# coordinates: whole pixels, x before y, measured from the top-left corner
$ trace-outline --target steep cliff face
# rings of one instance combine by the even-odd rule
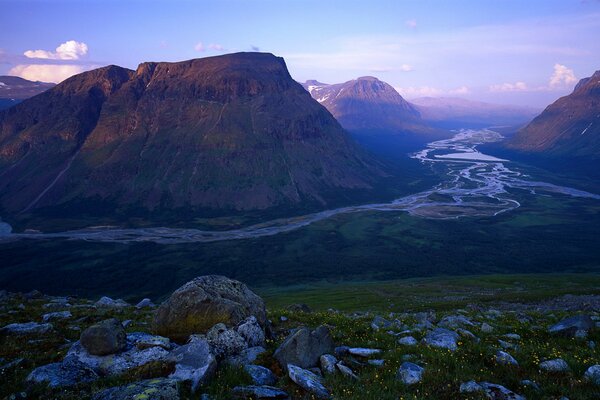
[[[290,77],[283,59],[265,53],[239,53],[175,63],[143,63],[134,71],[112,66],[74,76],[50,90],[0,114],[0,205],[7,212],[13,213],[83,201],[90,199],[120,206],[142,207],[146,209],[207,208],[249,210],[309,202],[326,205],[332,193],[349,189],[368,189],[382,174],[374,161],[355,145],[335,119]]]

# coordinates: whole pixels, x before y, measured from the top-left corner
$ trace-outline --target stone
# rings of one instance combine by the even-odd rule
[[[479,385],[484,388],[488,398],[492,400],[526,400],[524,397],[515,393],[503,386],[486,382],[480,382]]]
[[[358,380],[359,379],[352,370],[352,369],[343,364],[342,362],[338,362],[336,365],[337,369],[340,371],[343,376],[350,378],[354,380]]]
[[[485,390],[483,387],[476,382],[472,380],[461,384],[459,388],[459,392],[462,393],[469,393],[484,392]]]
[[[155,307],[155,304],[148,298],[143,298],[135,307],[138,309],[147,308],[151,308]]]
[[[284,391],[278,388],[271,386],[261,386],[252,385],[248,386],[237,386],[232,389],[232,393],[236,398],[249,399],[288,399],[289,395]]]
[[[288,375],[293,382],[319,399],[329,399],[331,396],[328,390],[323,385],[320,377],[309,371],[292,364],[288,364],[286,367],[288,371]]]
[[[260,354],[266,353],[266,348],[259,346],[243,349],[239,354],[231,356],[225,359],[225,363],[230,365],[241,366],[254,363]]]
[[[52,388],[68,387],[76,385],[80,383],[89,382],[93,381],[99,378],[98,374],[93,370],[73,357],[67,357],[62,362],[45,365],[34,369],[25,380],[30,383],[45,384]]]
[[[471,332],[468,330],[461,328],[457,328],[456,331],[460,336],[464,338],[472,341],[477,343],[478,341],[479,343],[479,338]]]
[[[486,333],[492,333],[494,329],[492,326],[486,323],[482,323],[480,328],[481,332]]]
[[[501,347],[505,349],[514,350],[518,350],[518,345],[499,339],[498,338],[498,342]]]
[[[348,354],[348,351],[349,347],[347,346],[339,346],[334,348],[334,353],[336,357],[342,357]]]
[[[508,353],[500,350],[496,352],[495,358],[495,362],[501,365],[511,365],[518,366],[518,363],[515,358]]]
[[[135,346],[139,349],[142,350],[153,347],[160,347],[166,350],[170,350],[172,346],[171,345],[170,339],[161,336],[155,335],[150,334],[142,332],[135,332],[127,335],[127,340],[131,342]]]
[[[392,326],[392,322],[382,317],[378,316],[376,316],[371,323],[371,328],[376,331],[380,330],[381,329],[387,329],[391,327]]]
[[[310,313],[312,312],[311,308],[307,305],[302,303],[297,303],[299,304],[293,304],[287,307],[287,310],[293,312],[297,312]]]
[[[261,346],[265,346],[265,331],[260,325],[257,320],[255,316],[250,316],[240,324],[237,328],[237,332],[244,338],[247,343],[249,347]]]
[[[219,322],[206,333],[206,338],[211,347],[213,353],[218,359],[222,359],[232,355],[236,355],[248,347],[246,340],[236,331],[232,329],[228,329],[225,324]]]
[[[255,385],[261,386],[265,385],[270,386],[275,385],[277,381],[277,378],[273,372],[269,369],[265,367],[257,365],[245,365],[244,368],[245,372],[249,375]]]
[[[306,328],[301,328],[287,337],[274,353],[274,357],[284,369],[290,364],[303,368],[308,368],[316,366],[321,355],[333,353],[334,345],[329,329],[323,325],[311,332]]]
[[[236,326],[250,316],[255,316],[259,324],[264,327],[266,323],[266,312],[263,300],[242,283],[222,276],[213,275],[199,277],[187,283],[178,289],[164,302],[158,308],[154,322],[154,328],[157,334],[168,337],[177,342],[185,342],[191,334],[205,333],[216,324],[221,323],[231,327]]]
[[[519,383],[524,386],[529,387],[537,391],[540,391],[541,389],[539,385],[535,382],[530,380],[523,380]]]
[[[191,381],[192,391],[195,393],[199,386],[207,382],[214,374],[217,368],[217,360],[211,351],[211,347],[207,341],[202,339],[196,339],[189,343],[181,346],[171,352],[169,358],[175,362],[175,371],[168,377],[180,381]]]
[[[570,370],[569,366],[568,365],[563,359],[557,358],[558,359],[549,360],[542,362],[539,364],[539,368],[544,371],[553,372],[566,372]]]
[[[385,361],[386,360],[380,359],[371,359],[367,361],[368,363],[369,364],[376,367],[381,367],[384,365]]]
[[[418,342],[417,341],[414,337],[410,336],[405,336],[407,337],[400,338],[398,341],[399,344],[407,346],[413,346],[417,345]]]
[[[53,330],[53,325],[50,323],[44,323],[29,322],[25,323],[15,323],[7,325],[0,330],[3,333],[14,335],[42,335],[48,333]]]
[[[115,318],[102,321],[89,327],[82,332],[80,339],[82,346],[86,349],[89,354],[101,356],[116,353],[125,349],[127,344],[127,336],[122,324]]]
[[[143,380],[121,386],[105,389],[95,394],[92,400],[177,400],[181,399],[179,392],[179,383],[175,380],[163,378],[157,378],[155,379]]]
[[[25,364],[25,359],[21,358],[18,358],[0,366],[0,376],[6,376],[8,372],[17,368]],[[6,360],[0,358],[0,363],[2,363]]]
[[[584,374],[584,378],[589,381],[595,384],[600,386],[600,364],[596,364],[596,365],[591,366],[588,368]]]
[[[445,328],[449,328],[454,329],[474,326],[473,322],[464,316],[460,315],[451,315],[443,318],[438,324],[439,327]]]
[[[548,329],[549,333],[554,334],[568,336],[573,337],[578,330],[583,330],[588,331],[594,329],[594,323],[589,315],[580,315],[568,318],[567,318],[552,326]]]
[[[348,348],[348,353],[352,355],[367,358],[376,355],[380,354],[382,352],[380,349],[364,348]]]
[[[433,330],[428,332],[423,340],[424,343],[430,346],[448,349],[452,351],[456,350],[458,347],[458,340],[459,336],[456,332],[452,331],[442,328],[437,328]]]
[[[588,335],[588,332],[589,331],[580,329],[581,330],[577,330],[573,336],[577,339],[582,340],[583,340],[587,339]]]
[[[280,320],[281,322],[285,322],[289,320],[288,319],[286,316],[280,316]]]
[[[503,337],[508,339],[511,340],[521,340],[521,336],[517,334],[514,333],[511,333],[503,335]]]
[[[53,320],[69,319],[73,317],[70,311],[60,311],[58,312],[53,312],[45,314],[42,316],[42,320],[45,324],[46,323]]]
[[[320,365],[322,372],[326,375],[330,375],[335,373],[336,371],[336,365],[338,361],[336,357],[332,355],[328,354],[323,354],[325,355],[321,355],[319,361],[320,361]]]
[[[404,384],[409,385],[415,384],[421,382],[424,369],[418,365],[411,362],[403,362],[398,370],[397,375],[397,379],[403,382]]]
[[[106,296],[102,296],[95,304],[95,306],[99,308],[121,308],[130,306],[128,303],[121,299],[114,300],[111,298]]]

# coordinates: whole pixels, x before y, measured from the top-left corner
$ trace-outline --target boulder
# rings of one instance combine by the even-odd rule
[[[567,363],[562,359],[558,358],[556,359],[550,360],[542,362],[539,364],[539,368],[544,371],[553,372],[566,372],[570,369]]]
[[[213,353],[217,358],[221,359],[229,356],[236,355],[248,347],[247,343],[241,335],[236,331],[232,329],[228,329],[225,324],[219,323],[212,327],[206,334],[206,338],[211,347]]]
[[[36,368],[26,378],[26,382],[39,384],[41,383],[53,388],[68,387],[77,385],[80,383],[90,382],[99,378],[96,372],[84,364],[79,361],[74,357],[67,357],[62,362],[49,364]]]
[[[122,324],[115,318],[102,321],[89,327],[82,332],[80,340],[82,346],[86,349],[89,354],[101,356],[111,354],[117,353],[125,349],[127,345],[127,336]]]
[[[465,382],[460,384],[459,391],[461,393],[469,393],[484,392],[485,390],[483,387],[476,382],[472,380],[471,381]]]
[[[160,347],[166,350],[170,350],[172,346],[169,339],[161,336],[149,334],[144,332],[135,332],[127,335],[127,340],[133,345],[139,349],[142,350],[153,347]]]
[[[474,326],[473,322],[464,316],[460,315],[451,315],[443,318],[438,324],[438,327],[455,329],[458,328],[470,327]]]
[[[15,323],[7,325],[0,330],[0,332],[7,334],[16,335],[42,335],[47,333],[53,330],[53,325],[50,323],[44,323],[28,322],[26,323]]]
[[[492,326],[484,322],[481,325],[480,331],[484,333],[490,333],[494,330]]]
[[[524,397],[515,393],[503,386],[486,382],[480,382],[479,384],[485,391],[488,398],[492,400],[526,400]]]
[[[518,363],[515,358],[508,353],[500,350],[496,352],[495,358],[495,362],[501,365],[511,365],[518,366]]]
[[[191,334],[203,333],[218,323],[223,323],[231,327],[236,326],[250,316],[255,316],[259,324],[264,327],[266,323],[266,312],[263,300],[242,283],[222,276],[213,275],[199,277],[187,283],[178,289],[158,308],[154,323],[154,328],[157,333],[179,342],[185,342]]]
[[[235,398],[248,399],[288,399],[289,395],[284,391],[278,388],[270,386],[261,386],[252,385],[248,386],[238,386],[233,388],[232,393]]]
[[[311,332],[306,328],[301,328],[284,340],[284,341],[274,353],[274,357],[284,369],[290,364],[295,365],[301,368],[308,368],[316,366],[321,355],[332,353],[334,348],[334,344],[328,327],[321,326]]]
[[[95,304],[95,306],[99,308],[121,308],[130,306],[128,303],[121,299],[114,300],[111,298],[106,296],[102,296]]]
[[[323,354],[325,355],[321,355],[319,359],[321,370],[324,374],[328,375],[329,374],[334,374],[336,371],[336,365],[338,361],[336,357],[332,355],[328,354]]]
[[[359,379],[352,370],[352,369],[345,365],[341,362],[338,362],[336,365],[337,369],[340,371],[343,376],[350,378],[354,380],[358,380]]]
[[[364,348],[348,348],[348,353],[355,356],[363,357],[367,358],[376,355],[380,354],[382,352],[380,349]]]
[[[376,316],[371,323],[371,328],[376,331],[377,331],[381,329],[387,329],[391,327],[392,327],[392,322],[380,316]]]
[[[417,341],[414,337],[410,336],[406,336],[399,339],[398,342],[401,345],[409,346],[413,346],[417,345],[418,342]]]
[[[264,385],[273,385],[277,382],[277,378],[273,372],[269,369],[265,367],[257,365],[245,365],[244,368],[245,372],[249,375],[255,385],[263,386]]]
[[[241,366],[254,363],[260,354],[266,353],[266,348],[259,346],[255,346],[257,347],[252,347],[242,350],[239,354],[231,356],[225,359],[225,363],[236,366]]]
[[[175,380],[163,378],[152,379],[140,381],[121,386],[105,389],[95,394],[92,400],[177,400],[181,399],[178,386],[180,384]]]
[[[240,324],[237,328],[237,332],[244,338],[247,343],[249,347],[264,346],[265,342],[265,332],[258,322],[255,316],[250,316]]]
[[[458,343],[459,336],[456,332],[452,331],[442,328],[437,328],[433,330],[428,332],[423,340],[424,343],[430,346],[448,349],[453,351],[458,348]]]
[[[60,311],[58,312],[53,312],[45,314],[42,316],[42,320],[45,324],[46,323],[53,320],[61,320],[68,319],[72,318],[72,315],[70,311]]]
[[[211,347],[207,341],[202,339],[197,338],[189,343],[179,347],[171,352],[169,358],[175,362],[175,370],[168,378],[183,381],[190,381],[192,386],[192,391],[195,392],[201,384],[205,383],[212,377],[216,370],[217,366],[217,362],[215,357],[211,351]]]
[[[577,331],[580,330],[588,331],[594,329],[594,323],[589,315],[580,315],[568,318],[567,318],[554,325],[549,328],[549,333],[554,334],[568,336],[574,336]]]
[[[371,359],[367,361],[369,365],[371,365],[377,367],[381,367],[384,365],[385,361],[386,360],[380,359]]]
[[[331,396],[327,389],[323,385],[319,376],[307,370],[292,364],[287,364],[288,375],[292,381],[319,399],[329,399]]]
[[[418,365],[410,362],[403,362],[398,370],[397,375],[397,379],[402,381],[404,384],[409,385],[415,384],[421,382],[424,369]]]
[[[155,307],[155,304],[148,298],[143,298],[135,307],[138,309],[146,308],[150,308]]]
[[[600,386],[600,364],[596,364],[588,368],[584,374],[584,378],[589,381],[595,384]]]

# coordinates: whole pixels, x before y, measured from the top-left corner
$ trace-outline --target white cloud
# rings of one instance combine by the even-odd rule
[[[59,45],[54,52],[43,50],[28,50],[24,52],[25,57],[32,58],[62,60],[76,60],[87,54],[88,50],[87,44],[73,40],[71,40]]]
[[[51,82],[58,83],[74,75],[85,71],[87,68],[81,65],[57,65],[35,64],[33,65],[18,65],[12,68],[8,73],[10,75],[18,76],[28,80],[34,81]]]
[[[455,94],[462,95],[471,93],[470,89],[466,86],[462,86],[460,87],[449,91],[450,94]]]
[[[204,52],[206,49],[205,45],[201,42],[198,42],[194,47],[195,50],[199,52]]]
[[[554,72],[550,78],[549,85],[552,88],[562,87],[571,85],[577,82],[577,79],[574,74],[573,70],[563,65],[559,64],[554,64]]]
[[[408,87],[404,88],[398,87],[395,88],[397,92],[401,94],[404,97],[412,98],[417,97],[435,97],[440,96],[444,94],[443,90],[428,86],[422,86],[420,87]]]
[[[528,91],[529,89],[526,83],[521,81],[513,83],[509,83],[495,84],[490,86],[489,89],[490,92],[509,92]]]
[[[402,64],[400,68],[401,71],[408,72],[413,71],[414,67],[408,64]]]
[[[406,21],[406,25],[410,28],[416,28],[417,26],[417,21],[413,19]]]
[[[225,50],[223,46],[219,44],[216,44],[212,43],[208,45],[208,49],[212,50],[219,51]]]

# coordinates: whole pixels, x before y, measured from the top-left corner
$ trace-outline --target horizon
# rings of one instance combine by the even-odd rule
[[[340,83],[368,74],[392,85],[404,98],[431,97],[455,97],[490,103],[542,108],[570,92],[580,79],[590,76],[600,68],[600,60],[593,54],[600,54],[600,44],[596,39],[600,30],[600,1],[558,0],[529,2],[525,5],[512,0],[500,3],[488,1],[471,4],[465,0],[413,2],[378,1],[366,8],[359,2],[335,2],[297,1],[282,5],[274,1],[176,2],[153,1],[140,8],[140,2],[92,1],[83,4],[71,1],[29,1],[4,1],[5,12],[0,17],[4,40],[0,40],[0,74],[56,83],[77,73],[111,64],[133,69],[142,62],[153,61],[172,62],[242,51],[268,52],[284,58],[293,78],[300,82],[312,79],[329,83]]]

